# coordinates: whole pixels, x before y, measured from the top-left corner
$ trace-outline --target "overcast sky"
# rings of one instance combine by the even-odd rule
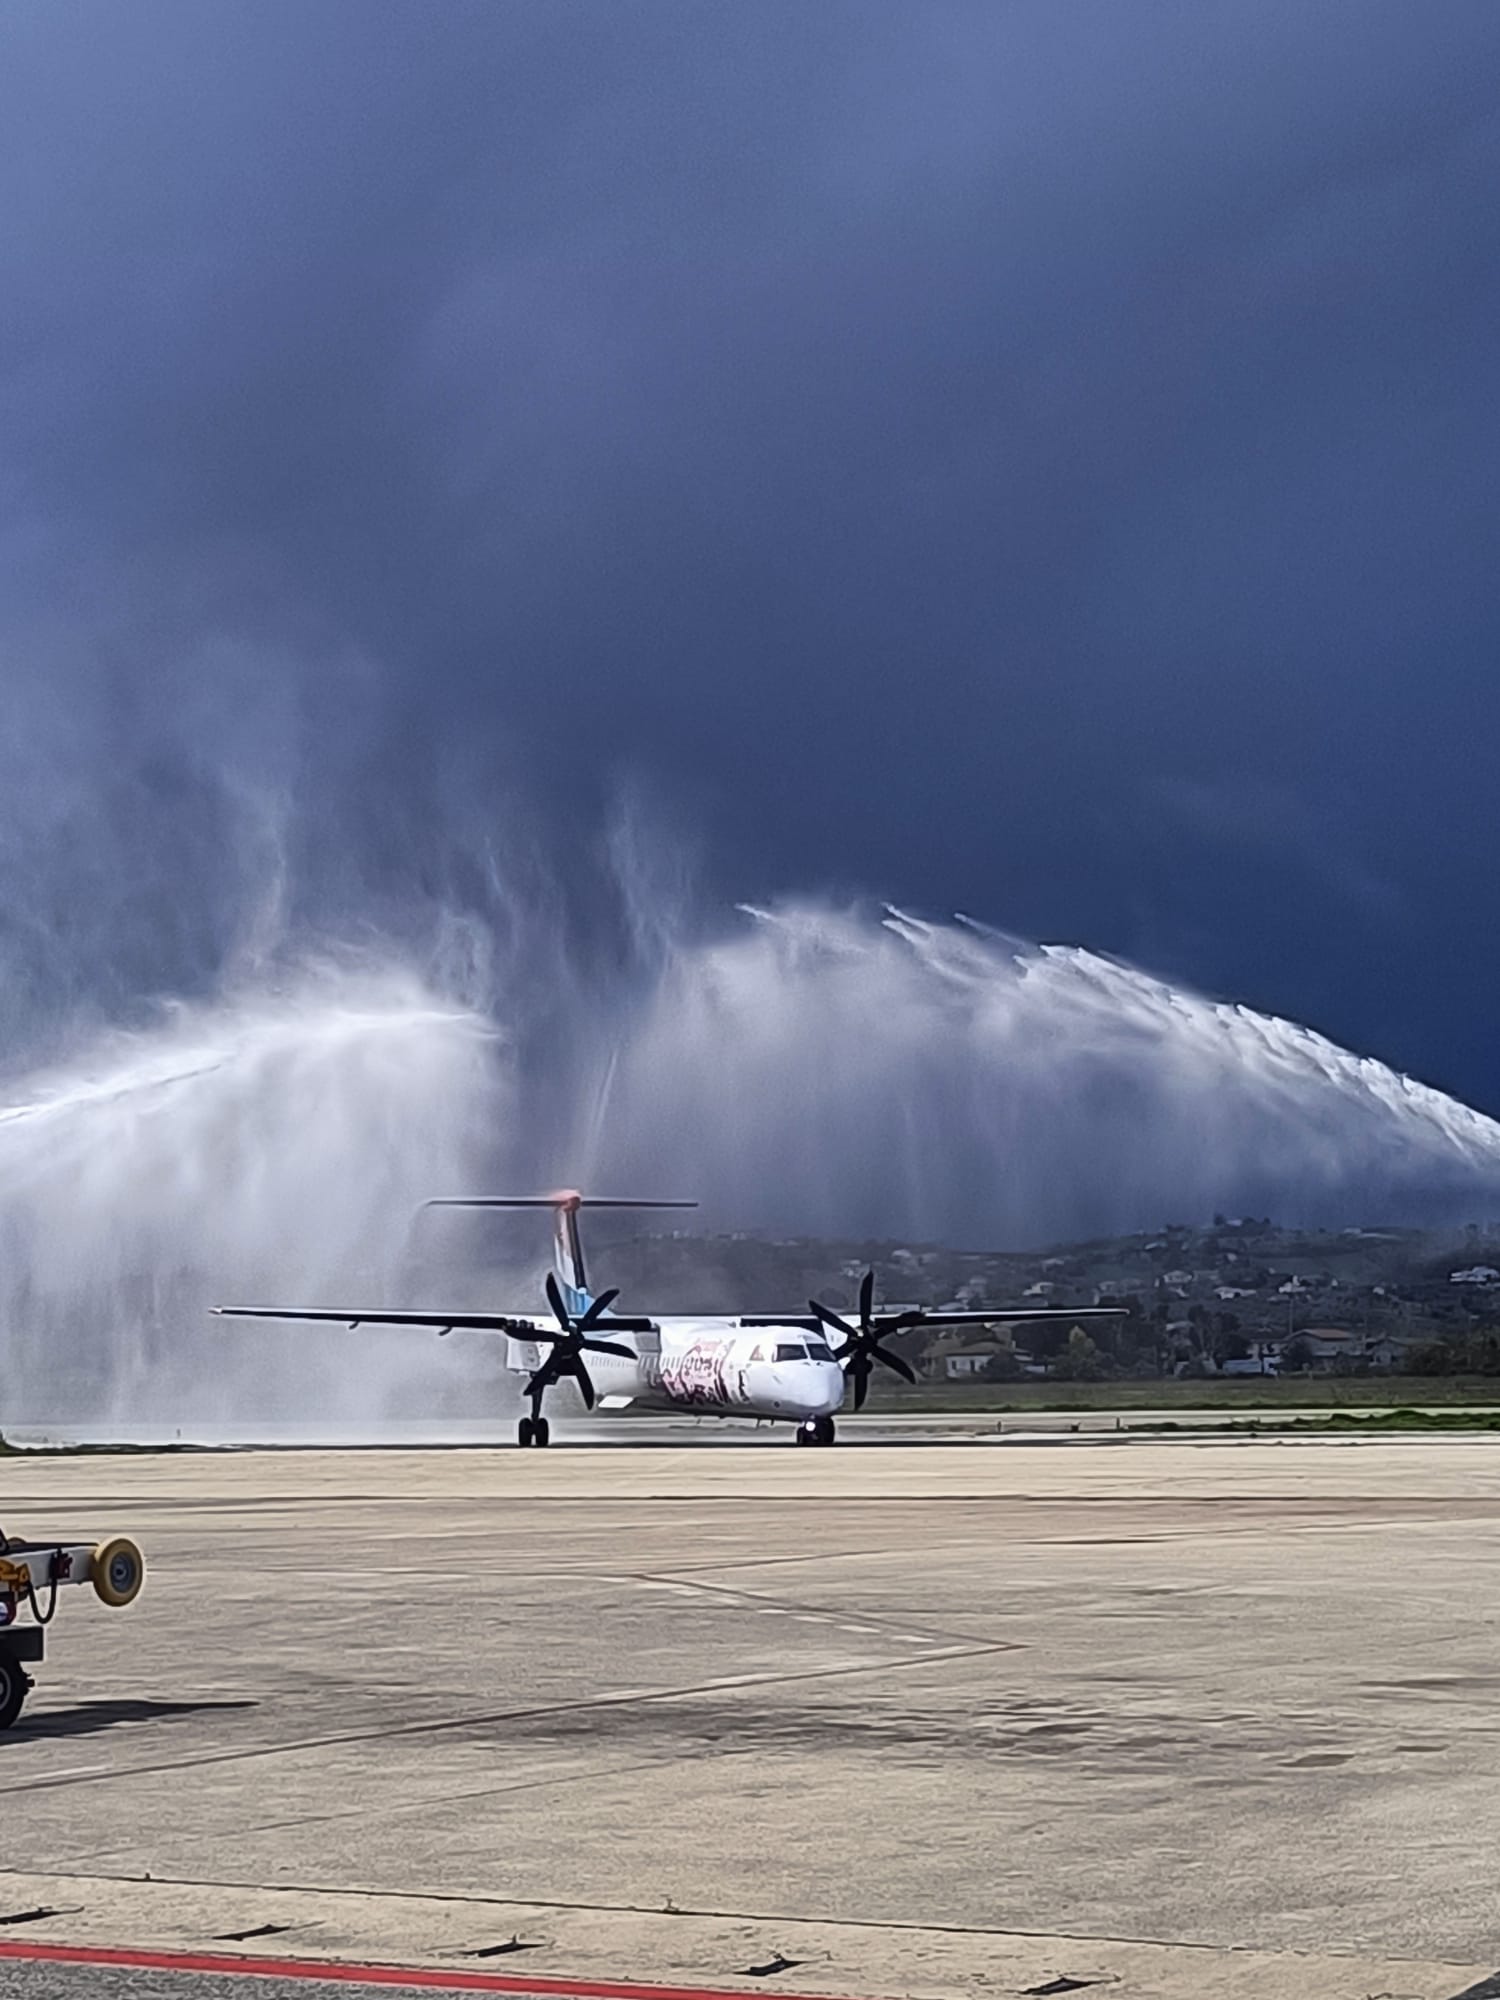
[[[242,0],[9,0],[0,27],[0,662],[9,690],[5,872],[12,932],[109,907],[115,981],[145,987],[189,962],[222,845],[204,775],[284,778],[357,896],[409,865],[437,810],[565,846],[629,779],[699,846],[707,886],[723,898],[832,887],[1083,943],[1284,1013],[1500,1111],[1497,770],[1500,766],[1500,11],[1491,0],[903,0],[677,0]],[[147,873],[154,881],[121,948],[121,893]],[[104,788],[108,814],[67,820]]]

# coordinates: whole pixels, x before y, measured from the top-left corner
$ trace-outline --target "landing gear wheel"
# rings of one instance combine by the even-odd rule
[[[809,1424],[804,1423],[798,1427],[796,1434],[796,1441],[799,1446],[807,1446],[816,1442],[815,1434]]]
[[[0,1730],[8,1729],[16,1720],[33,1682],[16,1661],[0,1658]]]
[[[535,1423],[531,1417],[524,1417],[519,1421],[518,1432],[518,1443],[521,1448],[531,1447],[534,1441]]]
[[[814,1441],[821,1445],[831,1445],[835,1442],[836,1430],[834,1419],[830,1414],[817,1418],[814,1429]]]
[[[546,1447],[550,1441],[550,1430],[548,1420],[543,1417],[536,1419],[533,1429],[533,1443],[539,1447]]]

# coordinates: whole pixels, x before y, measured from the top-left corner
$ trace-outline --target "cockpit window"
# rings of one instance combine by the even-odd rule
[[[800,1361],[807,1358],[807,1349],[803,1344],[794,1342],[783,1342],[776,1345],[774,1358],[776,1362]]]
[[[835,1358],[831,1349],[825,1341],[810,1339],[807,1343],[807,1354],[812,1361],[831,1362]]]

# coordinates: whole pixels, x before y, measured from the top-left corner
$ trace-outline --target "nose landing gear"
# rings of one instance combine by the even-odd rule
[[[834,1418],[829,1414],[815,1418],[809,1418],[797,1430],[797,1441],[799,1445],[830,1445],[835,1442],[836,1430]]]

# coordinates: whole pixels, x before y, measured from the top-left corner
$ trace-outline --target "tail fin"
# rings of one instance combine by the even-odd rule
[[[487,1209],[549,1209],[553,1212],[554,1269],[570,1314],[582,1315],[592,1302],[586,1275],[578,1222],[579,1210],[586,1208],[617,1209],[680,1209],[697,1207],[696,1201],[597,1197],[586,1197],[574,1190],[561,1190],[548,1195],[517,1197],[436,1198],[424,1206]]]

